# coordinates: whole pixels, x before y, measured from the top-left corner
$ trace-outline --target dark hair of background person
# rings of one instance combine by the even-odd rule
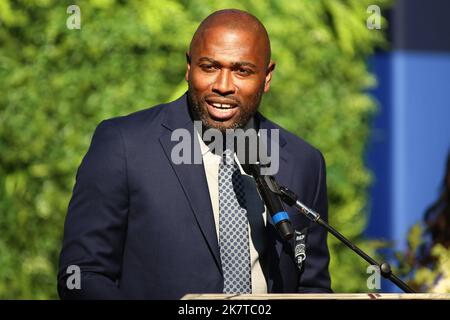
[[[424,215],[424,221],[426,225],[426,235],[430,236],[431,242],[428,247],[431,248],[436,244],[440,244],[446,248],[450,248],[450,149],[446,160],[447,161],[445,174],[442,185],[442,191],[439,197],[426,211]],[[430,252],[428,252],[423,257],[422,264],[434,263],[434,259],[430,256]]]

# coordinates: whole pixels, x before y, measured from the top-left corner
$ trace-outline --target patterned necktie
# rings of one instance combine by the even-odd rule
[[[222,162],[219,166],[219,231],[220,253],[224,278],[224,293],[251,293],[251,275],[249,245],[248,226],[248,221],[245,200],[245,193],[241,174],[237,165],[233,159],[233,152],[228,149],[224,151]]]

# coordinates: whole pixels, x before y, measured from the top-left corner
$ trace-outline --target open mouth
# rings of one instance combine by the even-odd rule
[[[222,103],[215,102],[211,101],[205,101],[207,102],[207,106],[208,112],[210,116],[213,120],[224,121],[231,119],[237,112],[238,108],[236,104]]]
[[[235,107],[235,106],[228,104],[212,103],[211,105],[216,108],[221,109],[230,109],[234,107]]]

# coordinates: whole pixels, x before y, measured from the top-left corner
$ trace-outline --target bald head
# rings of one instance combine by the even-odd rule
[[[190,44],[189,53],[190,57],[194,53],[197,46],[202,45],[202,42],[206,40],[211,30],[222,30],[222,32],[245,32],[257,39],[258,51],[263,55],[267,65],[269,64],[271,56],[270,40],[267,31],[261,22],[254,16],[247,12],[236,9],[224,9],[213,13],[203,20],[195,32]]]

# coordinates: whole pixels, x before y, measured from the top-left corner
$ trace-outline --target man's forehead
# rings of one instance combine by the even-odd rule
[[[250,31],[232,28],[222,27],[206,28],[198,35],[197,40],[193,47],[197,60],[204,56],[208,56],[214,59],[222,58],[229,58],[226,60],[248,60],[257,61],[265,59],[266,51],[265,45],[255,33]]]

